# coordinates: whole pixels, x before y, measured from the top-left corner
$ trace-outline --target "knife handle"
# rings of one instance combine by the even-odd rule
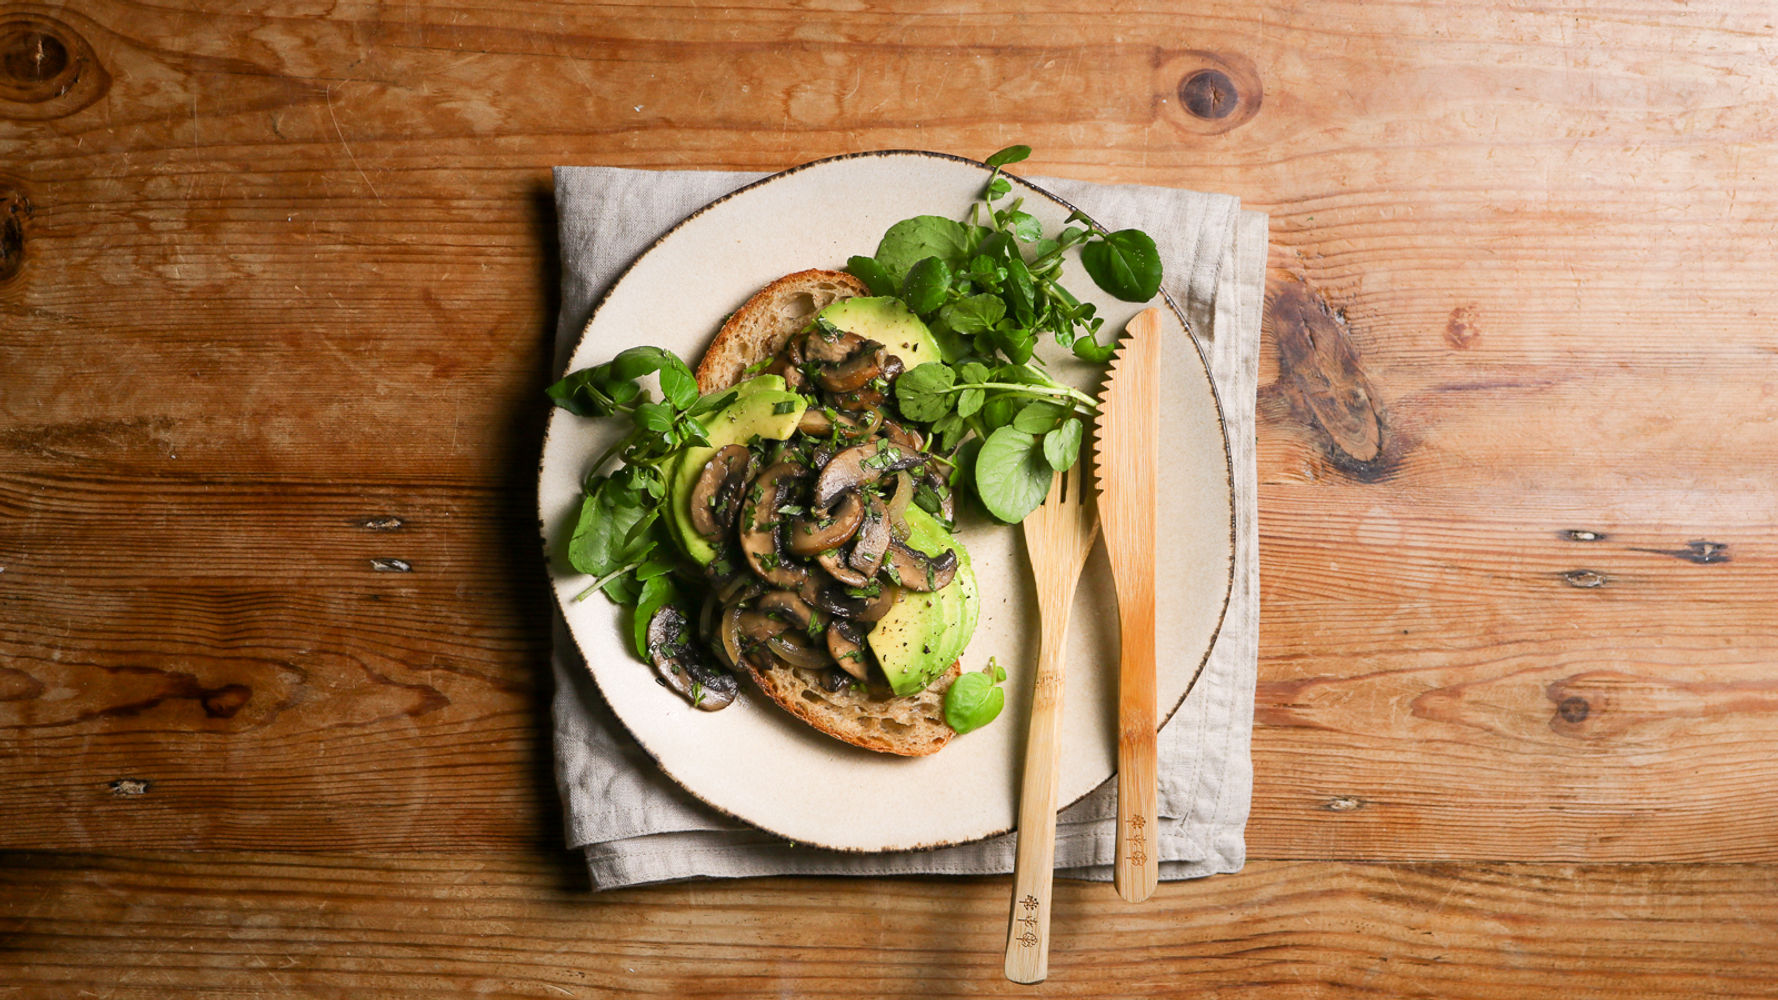
[[[1114,882],[1119,895],[1128,902],[1142,902],[1151,896],[1158,885],[1157,834],[1157,729],[1154,595],[1151,588],[1145,595],[1133,595],[1133,606],[1122,617],[1119,704],[1117,837]]]

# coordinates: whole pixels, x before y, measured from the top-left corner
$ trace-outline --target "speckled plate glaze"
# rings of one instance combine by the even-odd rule
[[[550,416],[539,484],[540,512],[554,592],[597,686],[627,730],[676,782],[716,809],[792,841],[847,851],[911,849],[962,843],[1013,828],[1038,629],[1034,591],[1017,528],[967,521],[959,531],[981,578],[981,623],[963,659],[964,670],[978,670],[993,656],[1009,671],[1007,707],[999,719],[927,758],[905,759],[857,749],[817,733],[757,696],[744,695],[720,713],[698,713],[661,685],[628,650],[619,609],[600,596],[572,601],[589,582],[559,558],[575,517],[584,467],[612,438],[616,429],[557,410]],[[880,151],[816,161],[779,173],[714,202],[681,223],[633,263],[597,307],[571,359],[569,371],[596,364],[638,343],[665,346],[695,364],[725,317],[762,286],[785,273],[812,267],[841,268],[850,254],[872,253],[886,228],[904,218],[925,213],[963,218],[985,182],[988,168],[973,160],[919,151]],[[1167,465],[1162,471],[1159,695],[1169,716],[1189,692],[1220,628],[1231,581],[1233,509],[1226,436],[1203,354],[1172,303],[1163,300],[1173,342],[1162,404]],[[1102,544],[1089,562],[1077,596],[1068,651],[1060,800],[1071,803],[1112,776],[1115,767],[1117,627],[1115,594]],[[1097,305],[1110,328],[1118,329],[1142,307],[1109,298],[1072,261],[1064,285]],[[1014,177],[1015,191],[1054,234],[1073,207]],[[1047,345],[1056,376],[1096,393],[1098,374]]]

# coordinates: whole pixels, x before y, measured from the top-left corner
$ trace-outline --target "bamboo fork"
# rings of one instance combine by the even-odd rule
[[[1005,975],[1014,982],[1037,983],[1046,977],[1054,861],[1065,640],[1074,591],[1098,531],[1098,520],[1087,498],[1086,478],[1079,465],[1073,470],[1056,474],[1044,503],[1023,520],[1023,531],[1038,593],[1041,633],[1019,807],[1017,845],[1005,961]]]

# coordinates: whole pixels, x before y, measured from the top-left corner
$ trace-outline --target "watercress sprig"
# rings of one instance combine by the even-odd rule
[[[961,480],[972,483],[985,509],[1004,522],[1020,521],[1043,500],[1054,472],[1074,466],[1084,437],[1084,419],[1097,408],[1091,396],[1049,378],[1034,351],[1040,338],[1048,336],[1083,360],[1100,365],[1110,360],[1115,345],[1097,338],[1104,321],[1059,282],[1066,254],[1076,251],[1084,269],[1100,288],[1121,300],[1146,302],[1158,292],[1163,270],[1153,239],[1136,229],[1105,232],[1079,212],[1071,212],[1059,234],[1047,236],[1040,220],[1023,208],[1002,168],[1029,157],[1030,147],[1017,144],[987,157],[989,176],[966,221],[928,215],[901,220],[886,231],[873,256],[852,256],[847,269],[879,295],[897,296],[929,326],[944,352],[944,361],[920,365],[897,380],[897,402],[905,416],[930,424],[940,449],[953,453]]]
[[[628,349],[606,363],[572,373],[545,390],[555,404],[580,416],[630,418],[631,426],[623,436],[587,467],[583,483],[584,497],[566,554],[572,567],[596,579],[574,598],[578,601],[599,590],[617,603],[633,607],[633,640],[639,654],[645,655],[645,627],[655,611],[680,596],[671,574],[676,562],[663,519],[666,491],[665,466],[688,446],[707,445],[706,430],[699,417],[728,404],[734,392],[700,395],[694,375],[679,357],[660,348],[646,346]],[[655,374],[663,397],[657,401],[640,380]]]

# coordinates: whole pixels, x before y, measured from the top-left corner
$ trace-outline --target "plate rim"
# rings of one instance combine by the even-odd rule
[[[947,161],[992,170],[985,162],[953,153],[915,148],[885,148],[836,154],[807,161],[756,178],[699,206],[660,234],[617,271],[595,301],[573,342],[565,346],[562,359],[551,366],[552,382],[566,376],[565,368],[579,351],[609,298],[648,255],[694,220],[733,198],[810,169],[855,159],[917,157]],[[1206,648],[1178,699],[1158,718],[1157,731],[1169,723],[1196,687],[1225,627],[1234,585],[1239,513],[1236,503],[1232,449],[1225,408],[1201,338],[1170,293],[1163,287],[1158,293],[1189,338],[1197,354],[1215,408],[1222,449],[1224,485],[1230,498],[1228,520],[1229,551],[1220,607]],[[877,847],[835,846],[790,835],[710,801],[680,778],[634,731],[615,709],[571,630],[564,627],[577,662],[606,704],[607,715],[622,728],[626,737],[679,789],[722,816],[794,844],[853,855],[901,851],[922,852],[984,841],[1017,830],[1017,817],[1010,826],[961,839]],[[543,507],[542,482],[549,441],[555,422],[553,411],[544,423],[538,457],[538,526],[553,609],[560,623],[568,616],[555,581],[555,560]],[[1066,199],[1029,179],[1002,171],[1002,176],[1081,216],[1096,227],[1102,228],[1092,216]],[[1106,783],[1102,782],[1057,807],[1059,811],[1077,804]],[[1114,779],[1118,772],[1115,760],[1106,781]]]

